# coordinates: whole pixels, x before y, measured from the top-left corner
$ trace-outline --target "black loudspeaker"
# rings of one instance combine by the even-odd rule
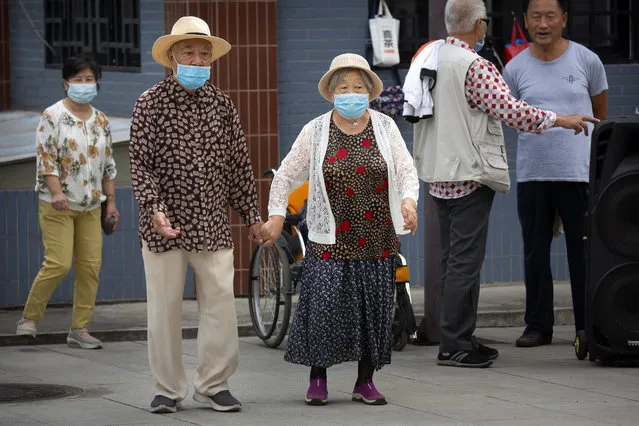
[[[592,136],[588,209],[587,218],[587,235],[585,245],[587,263],[586,280],[586,316],[585,345],[592,361],[639,361],[639,119],[604,121],[598,125]],[[579,356],[579,344],[576,348]]]

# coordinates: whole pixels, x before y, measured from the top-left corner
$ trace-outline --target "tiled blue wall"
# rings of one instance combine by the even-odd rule
[[[37,36],[17,2],[12,0],[9,4],[10,10],[10,44],[12,87],[12,108],[40,111],[64,97],[61,81],[61,69],[45,69],[45,45]],[[135,102],[140,94],[158,81],[164,78],[164,69],[154,61],[151,55],[151,48],[156,38],[164,34],[164,0],[140,0],[141,18],[141,47],[142,63],[141,72],[136,73],[122,72],[103,72],[100,88],[100,92],[93,105],[102,110],[108,115],[124,117],[130,117]],[[44,0],[21,0],[40,34],[44,35]]]
[[[38,200],[35,192],[31,190],[0,191],[0,307],[24,305],[27,299],[30,287],[40,268],[43,258],[42,236],[38,223]],[[103,260],[97,301],[144,300],[146,296],[144,270],[138,236],[138,209],[131,188],[116,188],[117,207],[120,213],[120,222],[117,230],[109,236],[103,236]],[[72,270],[53,293],[50,303],[62,302],[67,303],[73,301],[73,273]],[[185,297],[195,297],[193,275],[189,267],[185,290]]]
[[[280,156],[286,155],[302,126],[316,116],[329,110],[331,106],[318,94],[317,83],[330,64],[331,59],[338,54],[348,52],[364,54],[366,40],[368,36],[368,2],[364,0],[327,0],[319,3],[311,0],[279,0],[278,5],[278,55],[280,98]],[[509,195],[497,195],[492,212],[486,257],[482,273],[482,282],[523,281],[522,243],[516,208],[516,192],[513,184],[513,189]],[[639,104],[639,65],[610,65],[606,67],[610,86],[610,116],[632,115]],[[413,283],[423,285],[423,239],[428,237],[421,230],[413,237],[402,237],[403,250],[409,259]],[[556,279],[568,279],[563,237],[553,243],[551,258]],[[516,132],[506,128],[506,135],[512,181],[515,182]],[[408,146],[412,151],[412,127],[402,120],[399,124]],[[377,71],[387,85],[394,84],[391,74],[387,71]],[[422,183],[422,198],[425,193]]]

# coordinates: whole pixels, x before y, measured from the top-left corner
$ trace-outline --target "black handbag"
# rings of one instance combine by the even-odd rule
[[[107,201],[101,202],[101,223],[102,229],[105,235],[109,235],[114,232],[115,222],[115,217],[112,217],[107,220]]]

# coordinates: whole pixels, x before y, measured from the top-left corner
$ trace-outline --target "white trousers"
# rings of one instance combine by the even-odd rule
[[[197,338],[198,367],[194,383],[195,390],[203,395],[210,396],[228,388],[227,380],[237,370],[239,346],[233,284],[234,274],[234,258],[232,249],[224,249],[213,252],[191,253],[180,249],[161,253],[151,253],[144,243],[142,251],[146,278],[148,333],[148,351],[151,370],[156,380],[155,395],[161,395],[180,401],[186,398],[188,387],[182,360],[182,306],[187,265],[191,265],[195,275],[199,317],[199,326]]]

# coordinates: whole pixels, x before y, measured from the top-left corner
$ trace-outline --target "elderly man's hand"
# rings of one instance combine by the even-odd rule
[[[404,221],[403,230],[410,230],[413,235],[414,235],[417,228],[417,223],[418,217],[416,209],[416,201],[410,198],[405,198],[402,202],[401,206],[401,210]]]
[[[262,236],[260,231],[265,222],[260,221],[254,224],[249,227],[249,240],[254,241],[259,244],[262,244],[263,240],[262,241]]]
[[[179,227],[174,229],[171,225],[169,220],[164,213],[160,212],[156,212],[153,217],[153,229],[163,237],[167,239],[173,239],[179,236],[181,231]]]
[[[280,235],[282,231],[284,222],[284,216],[271,216],[266,223],[262,226],[260,231],[262,240],[261,247],[272,246],[276,242]]]
[[[588,127],[587,122],[595,124],[599,123],[600,120],[596,118],[584,115],[579,114],[575,114],[571,115],[563,116],[558,114],[555,124],[556,127],[561,127],[567,129],[574,130],[576,135],[584,131],[584,135],[588,137]]]

